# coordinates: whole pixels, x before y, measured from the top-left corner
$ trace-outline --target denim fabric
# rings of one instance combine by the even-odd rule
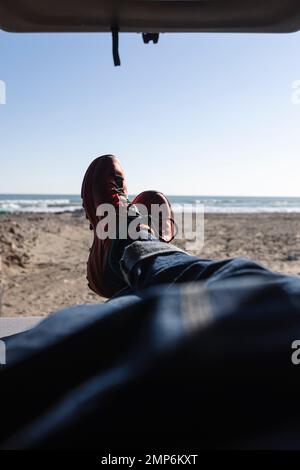
[[[149,449],[151,445],[164,446],[171,441],[172,446],[202,449],[223,448],[300,448],[300,415],[298,392],[300,384],[300,370],[291,362],[292,342],[300,337],[300,278],[276,274],[249,260],[241,258],[219,261],[203,260],[178,252],[170,252],[139,260],[129,272],[134,294],[121,296],[103,304],[78,306],[55,313],[30,331],[6,339],[8,365],[0,367],[1,412],[0,445],[5,449],[88,449],[115,448],[130,449]]]
[[[237,276],[265,276],[269,277],[277,276],[258,263],[242,257],[223,260],[210,260],[192,256],[185,252],[171,245],[155,240],[156,241],[140,242],[134,242],[125,248],[121,263],[123,273],[133,292],[161,284],[172,284],[196,281],[219,281]]]

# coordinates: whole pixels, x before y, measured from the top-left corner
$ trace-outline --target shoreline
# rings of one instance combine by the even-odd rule
[[[214,210],[204,210],[204,215],[212,216],[213,215],[234,215],[241,216],[254,215],[252,216],[259,215],[300,215],[300,210],[281,210],[283,209],[257,210],[255,209],[251,211],[247,209],[242,211],[226,210],[222,209],[218,211]],[[8,211],[0,211],[0,223],[2,216],[40,216],[70,214],[84,215],[84,210],[81,208],[77,208],[72,210],[70,209],[54,211],[47,210],[47,211]],[[172,208],[175,213],[181,211],[174,209],[174,207],[172,203]],[[190,211],[194,213],[196,211]]]
[[[1,316],[35,315],[47,315],[51,312],[75,304],[100,302],[104,300],[88,289],[85,276],[86,264],[93,236],[82,210],[57,213],[18,213],[0,214],[0,280],[3,290]],[[196,254],[204,258],[213,258],[217,259],[238,256],[245,256],[261,263],[274,270],[295,275],[300,275],[300,212],[275,213],[205,213],[205,239],[204,248]],[[175,245],[183,247],[183,241],[176,241]]]

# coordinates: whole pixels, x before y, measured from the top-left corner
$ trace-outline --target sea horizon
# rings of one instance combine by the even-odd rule
[[[191,210],[203,204],[205,213],[290,213],[294,212],[300,213],[300,197],[252,196],[216,196],[194,195],[167,195],[175,212],[182,210],[183,205],[189,205]],[[57,213],[78,211],[82,209],[82,202],[79,194],[20,194],[14,193],[8,194],[0,194],[0,213]],[[131,200],[135,195],[130,195]]]

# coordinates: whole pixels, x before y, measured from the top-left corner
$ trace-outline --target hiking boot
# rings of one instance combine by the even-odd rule
[[[88,168],[85,174],[82,185],[81,195],[86,216],[90,223],[90,227],[94,234],[94,238],[87,264],[87,274],[88,286],[100,296],[110,297],[123,288],[126,284],[118,270],[111,270],[108,264],[111,250],[115,241],[110,238],[100,239],[97,235],[97,227],[105,217],[97,216],[97,208],[103,204],[110,204],[115,208],[117,216],[122,210],[124,214],[129,208],[129,202],[124,172],[118,158],[113,155],[105,155],[95,159]]]
[[[132,202],[136,207],[142,217],[148,216],[148,220],[144,222],[148,224],[152,232],[159,240],[164,242],[169,243],[174,239],[175,233],[175,227],[174,216],[170,202],[164,194],[158,191],[148,190],[150,191],[145,191],[136,196]],[[160,213],[158,212],[158,208],[162,209]]]

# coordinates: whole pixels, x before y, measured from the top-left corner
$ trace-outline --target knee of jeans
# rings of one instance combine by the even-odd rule
[[[252,260],[245,257],[236,257],[230,259],[224,260],[217,262],[212,262],[204,272],[209,280],[213,281],[220,281],[220,280],[238,276],[249,276],[268,273],[270,272],[266,268]]]
[[[266,272],[270,271],[266,267],[259,263],[249,258],[245,257],[236,257],[232,259],[232,267],[236,270],[244,271],[248,273],[255,272],[260,272],[264,271]]]

